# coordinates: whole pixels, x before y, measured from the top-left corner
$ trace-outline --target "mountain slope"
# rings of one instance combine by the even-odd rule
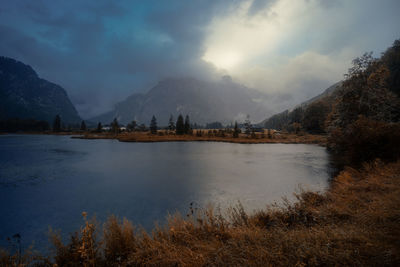
[[[326,89],[320,94],[300,104],[301,107],[305,107],[310,104],[314,102],[316,102],[323,99],[327,99],[330,98],[335,95],[342,86],[343,82],[344,81],[341,81],[334,84]]]
[[[0,57],[0,120],[4,120],[10,118],[45,120],[51,123],[58,113],[61,117],[63,122],[68,123],[78,123],[81,119],[78,114],[63,88],[53,83],[47,81],[38,77],[37,73],[29,66],[10,58]]]
[[[232,81],[225,77],[222,81],[213,83],[202,81],[192,78],[172,78],[163,80],[145,94],[135,94],[129,97],[125,100],[115,105],[114,110],[91,119],[94,122],[110,123],[115,117],[119,121],[125,124],[130,122],[136,120],[140,123],[148,124],[154,114],[155,115],[159,125],[167,125],[171,113],[176,119],[179,114],[189,115],[192,123],[204,124],[208,122],[217,121],[225,123],[229,123],[235,120],[243,120],[248,113],[253,120],[260,119],[270,112],[263,103],[268,99],[268,95],[262,93],[245,87]]]
[[[336,83],[324,90],[324,92],[296,106],[291,110],[286,110],[280,113],[274,115],[262,121],[259,125],[266,128],[282,130],[282,129],[293,130],[292,123],[300,123],[297,127],[301,127],[310,132],[316,133],[320,133],[324,132],[324,125],[323,125],[325,117],[330,110],[337,94],[341,90],[343,82],[342,81]]]

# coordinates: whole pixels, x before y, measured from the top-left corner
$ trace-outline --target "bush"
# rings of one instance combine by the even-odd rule
[[[339,128],[332,130],[332,131],[328,140],[328,146],[336,155],[341,157],[343,164],[360,165],[361,163],[370,161],[377,158],[387,162],[394,161],[400,157],[400,123],[387,123],[376,121],[360,116],[356,121],[343,130]]]

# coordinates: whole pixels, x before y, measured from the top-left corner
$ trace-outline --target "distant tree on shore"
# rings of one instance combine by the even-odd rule
[[[206,125],[206,129],[222,129],[223,127],[222,123],[217,121],[216,122],[208,123]]]
[[[247,114],[246,119],[244,125],[246,135],[250,135],[252,131],[252,125],[250,120],[250,116],[248,115]]]
[[[188,115],[186,115],[184,126],[184,134],[190,134],[191,132],[190,120]]]
[[[175,125],[172,114],[171,113],[169,120],[168,128],[170,131],[174,131],[175,129]]]
[[[98,132],[98,133],[102,132],[102,125],[100,121],[97,126],[96,132]]]
[[[324,101],[319,101],[311,104],[305,109],[304,114],[304,118],[302,127],[304,127],[304,128],[307,132],[316,134],[325,133],[325,121],[331,108],[330,108],[329,104]],[[292,125],[294,129],[293,130],[297,133],[299,132],[296,128],[297,125]]]
[[[179,135],[183,135],[185,133],[184,122],[183,116],[180,114],[178,117],[176,124],[176,134]]]
[[[197,137],[201,137],[203,134],[202,130],[201,129],[197,129],[196,131],[196,135]]]
[[[233,134],[233,138],[238,138],[239,136],[239,134],[240,130],[239,130],[237,122],[235,121],[234,129]]]
[[[137,123],[134,119],[132,122],[127,125],[127,129],[130,131],[135,131],[137,126]]]
[[[143,123],[138,126],[139,131],[143,131],[142,132],[146,131],[146,125]]]
[[[85,121],[82,121],[81,123],[80,130],[82,131],[86,131],[87,129],[87,127]]]
[[[111,124],[111,130],[114,134],[118,134],[120,131],[120,129],[118,121],[115,117],[113,121]]]
[[[59,115],[57,114],[55,117],[53,124],[53,132],[60,132],[61,130],[61,119]]]
[[[150,132],[153,134],[157,134],[157,122],[155,117],[153,114],[153,116],[150,123]]]

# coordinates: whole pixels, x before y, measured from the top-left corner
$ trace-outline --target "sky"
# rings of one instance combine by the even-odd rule
[[[112,108],[115,103],[134,93],[147,91],[161,80],[170,77],[193,77],[205,80],[216,80],[225,75],[231,76],[234,81],[270,94],[286,94],[298,103],[318,94],[334,83],[342,79],[353,59],[368,51],[374,51],[376,57],[400,37],[400,0],[175,0],[95,0],[0,0],[0,55],[14,58],[32,66],[40,76],[65,88],[72,101],[83,118],[89,118]]]

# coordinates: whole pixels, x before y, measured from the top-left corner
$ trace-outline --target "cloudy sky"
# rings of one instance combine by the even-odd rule
[[[111,108],[114,103],[135,92],[144,92],[156,84],[158,80],[168,77],[192,76],[201,79],[215,80],[228,73],[235,81],[266,92],[289,94],[296,100],[301,101],[320,93],[324,88],[341,79],[350,65],[352,59],[367,51],[374,51],[377,56],[400,37],[400,0],[394,0],[180,0],[159,1],[154,0],[88,1],[82,0],[1,0],[0,11],[0,55],[14,58],[32,66],[40,76],[58,84],[65,88],[82,116],[88,118]]]

